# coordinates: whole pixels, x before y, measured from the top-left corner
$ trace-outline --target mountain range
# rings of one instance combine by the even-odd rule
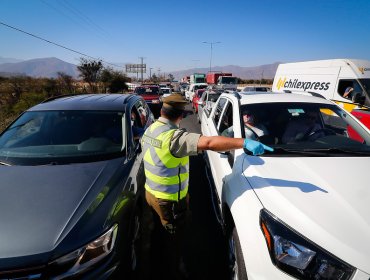
[[[48,58],[41,58],[22,61],[12,58],[6,58],[0,57],[0,76],[7,76],[5,77],[24,75],[34,77],[41,77],[56,78],[58,72],[62,72],[76,78],[78,78],[79,73],[76,65],[64,61],[54,57]],[[275,63],[251,67],[244,67],[232,65],[224,66],[216,66],[212,68],[212,71],[231,72],[235,76],[245,79],[259,79],[263,78],[268,79],[272,79],[275,75],[276,70],[280,62],[275,62]],[[170,72],[177,80],[184,76],[188,76],[194,73],[206,73],[210,70],[207,68],[195,68],[191,69]]]
[[[76,78],[78,77],[79,73],[76,65],[63,61],[57,58],[51,57],[53,58],[41,58],[12,63],[4,63],[0,64],[0,72],[12,73],[15,75],[24,75],[34,77],[43,77],[54,78],[58,76],[57,72],[62,72]]]

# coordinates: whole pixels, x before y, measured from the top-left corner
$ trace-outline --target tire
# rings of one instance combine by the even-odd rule
[[[248,280],[244,261],[238,234],[234,225],[233,228],[229,230],[228,239],[228,245],[229,273],[229,279],[236,280]]]

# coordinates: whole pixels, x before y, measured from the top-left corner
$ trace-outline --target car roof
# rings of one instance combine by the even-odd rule
[[[266,92],[263,93],[259,92],[255,94],[252,93],[247,95],[245,94],[240,94],[240,101],[241,105],[256,103],[281,103],[285,102],[318,103],[332,105],[332,102],[323,98],[317,97],[296,93],[288,93]],[[226,93],[225,96],[232,95]]]
[[[45,100],[41,103],[29,109],[28,111],[58,110],[94,110],[117,111],[125,111],[125,107],[129,102],[141,99],[137,95],[125,94],[82,94],[80,95],[75,95],[61,96]]]

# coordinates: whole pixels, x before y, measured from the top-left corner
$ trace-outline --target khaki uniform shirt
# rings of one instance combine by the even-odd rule
[[[197,155],[198,151],[197,147],[199,139],[202,134],[194,133],[190,133],[185,130],[180,128],[167,119],[159,116],[158,121],[168,124],[173,128],[176,129],[170,143],[170,151],[172,155],[179,158],[193,155]]]

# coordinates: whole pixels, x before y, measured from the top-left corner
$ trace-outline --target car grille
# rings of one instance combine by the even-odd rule
[[[0,280],[33,280],[42,279],[42,272],[45,268],[45,266],[40,266],[42,267],[37,267],[29,268],[19,269],[8,271],[0,271]]]

